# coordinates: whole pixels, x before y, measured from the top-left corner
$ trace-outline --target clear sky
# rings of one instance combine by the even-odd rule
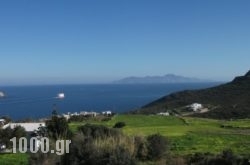
[[[218,80],[229,80],[238,75],[242,75],[250,69],[250,1],[246,0],[66,0],[0,0],[0,85],[17,84],[85,83],[98,83],[107,82],[129,76],[164,75],[168,73],[193,77]]]

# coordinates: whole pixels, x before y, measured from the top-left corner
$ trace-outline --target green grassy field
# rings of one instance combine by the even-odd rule
[[[28,163],[28,155],[26,154],[0,154],[0,165],[27,165]]]
[[[243,128],[250,129],[250,119],[241,119],[237,120],[233,120],[225,122],[223,122],[223,125],[226,127],[239,128]]]
[[[104,125],[109,127],[113,127],[117,122],[125,122],[126,126],[120,130],[122,130],[124,134],[131,136],[147,136],[152,134],[159,133],[169,138],[171,143],[171,150],[174,154],[179,155],[183,155],[190,154],[198,152],[203,152],[219,153],[223,150],[228,149],[232,149],[236,153],[241,154],[245,154],[250,155],[250,119],[239,120],[225,121],[209,119],[198,118],[194,118],[186,117],[182,118],[170,116],[169,117],[150,115],[115,115],[111,120],[107,121],[99,121],[90,119],[90,120],[83,122],[71,122],[69,125],[71,130],[75,133],[79,126],[87,123]],[[0,154],[0,165],[24,165],[28,164],[28,154]]]
[[[159,133],[169,138],[171,142],[171,149],[175,154],[182,155],[189,154],[197,152],[205,152],[218,153],[226,149],[232,149],[235,153],[244,154],[250,154],[250,129],[248,129],[250,125],[250,119],[242,120],[225,121],[209,119],[198,118],[194,118],[186,117],[182,118],[170,116],[169,117],[150,115],[116,115],[109,121],[88,121],[88,123],[97,124],[101,124],[110,127],[114,126],[116,122],[125,122],[126,126],[122,130],[126,135],[133,136],[146,136],[152,134]],[[86,122],[81,123],[71,123],[70,127],[74,132],[79,125],[86,124]],[[226,125],[231,126],[233,127],[221,127]]]

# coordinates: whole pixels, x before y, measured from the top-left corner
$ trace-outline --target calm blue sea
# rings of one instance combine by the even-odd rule
[[[55,104],[59,113],[89,111],[95,111],[100,112],[106,110],[111,110],[118,113],[129,111],[140,107],[152,101],[172,92],[174,92],[186,89],[197,89],[210,87],[220,84],[218,83],[192,83],[188,84],[161,84],[127,85],[114,84],[96,85],[59,85],[37,86],[18,86],[0,87],[0,91],[4,91],[7,95],[5,99],[0,99],[0,116],[8,116],[15,120],[27,118],[40,118],[47,117],[51,114],[54,104]],[[56,95],[61,92],[65,93],[65,99],[57,99]]]

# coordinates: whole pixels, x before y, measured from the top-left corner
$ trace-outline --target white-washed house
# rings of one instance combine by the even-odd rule
[[[188,107],[195,112],[203,108],[203,105],[199,103],[194,103],[188,106]]]
[[[161,113],[157,113],[157,115],[164,116],[169,116],[170,115],[169,112],[159,112]]]
[[[103,111],[102,114],[107,116],[112,115],[112,112],[110,111]]]

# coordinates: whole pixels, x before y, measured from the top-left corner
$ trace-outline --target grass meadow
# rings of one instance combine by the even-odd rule
[[[126,126],[121,129],[124,134],[131,136],[146,136],[157,133],[167,137],[171,143],[171,152],[175,155],[184,155],[193,154],[199,152],[205,153],[208,152],[216,154],[226,149],[231,149],[235,153],[243,155],[250,155],[250,119],[233,120],[221,121],[223,120],[206,119],[202,118],[180,117],[168,116],[168,117],[152,115],[115,115],[111,120],[107,121],[99,121],[94,119],[90,119],[86,121],[82,122],[71,122],[69,125],[71,130],[75,132],[80,125],[83,125],[88,123],[93,124],[103,125],[108,127],[112,127],[118,122],[125,122]],[[0,165],[28,165],[28,154],[0,154]]]
[[[88,123],[106,125],[104,126],[112,127],[118,122],[125,122],[126,126],[122,130],[124,134],[131,136],[147,136],[153,134],[158,133],[169,138],[171,142],[171,149],[174,154],[182,155],[191,154],[198,152],[203,152],[219,153],[224,150],[230,149],[239,154],[245,154],[250,155],[250,119],[225,121],[210,119],[199,118],[183,117],[166,116],[146,115],[116,115],[109,121],[92,121],[90,120],[86,122],[74,122],[70,123],[70,128],[75,132],[77,128],[80,125]]]

